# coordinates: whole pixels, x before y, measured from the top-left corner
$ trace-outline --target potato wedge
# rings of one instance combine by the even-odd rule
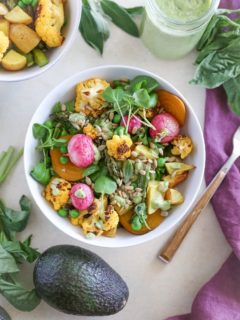
[[[32,23],[33,21],[32,17],[29,15],[23,10],[18,6],[16,6],[4,16],[6,20],[7,20],[11,23],[17,23],[27,25]]]
[[[8,38],[9,36],[9,31],[10,25],[9,21],[5,20],[4,18],[0,18],[0,31],[2,31]]]
[[[168,162],[170,163],[165,163],[165,166],[167,171],[170,175],[174,174],[177,175],[184,174],[182,173],[187,172],[194,168],[194,166],[192,165],[179,162]]]
[[[163,178],[164,181],[168,181],[169,183],[169,187],[172,188],[173,188],[182,182],[186,180],[188,176],[188,172],[184,172],[184,173],[177,175],[174,176],[168,175],[164,177]]]
[[[182,195],[178,190],[172,189],[168,189],[165,195],[165,199],[170,202],[171,205],[179,205],[183,203],[184,201],[184,199]]]
[[[8,8],[2,3],[0,3],[0,16],[3,16],[7,14],[8,12]]]
[[[17,71],[23,69],[26,65],[27,61],[26,57],[13,50],[10,50],[4,57],[2,60],[2,65],[4,69],[11,71]]]
[[[36,32],[27,26],[23,24],[11,24],[10,26],[10,30],[9,35],[10,39],[16,46],[21,51],[26,54],[33,50],[39,43],[41,39],[39,37]]]

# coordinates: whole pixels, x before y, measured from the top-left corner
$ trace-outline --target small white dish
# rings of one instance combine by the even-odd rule
[[[191,106],[177,89],[167,81],[156,75],[145,70],[133,67],[117,65],[111,65],[93,68],[83,71],[67,79],[50,92],[42,102],[36,111],[32,118],[27,131],[24,150],[24,165],[27,182],[30,190],[35,201],[44,215],[58,228],[70,236],[82,242],[95,246],[116,248],[119,247],[125,247],[139,244],[153,239],[161,235],[173,227],[182,218],[186,215],[197,196],[203,179],[205,164],[205,145],[202,130],[198,120]],[[185,199],[184,203],[178,207],[172,209],[171,213],[159,227],[148,233],[143,235],[133,235],[120,228],[115,238],[99,237],[89,240],[84,236],[80,227],[73,226],[68,220],[60,217],[43,197],[42,192],[43,187],[30,176],[30,172],[35,165],[39,160],[40,155],[36,148],[37,143],[32,134],[32,127],[34,123],[43,123],[48,117],[54,104],[59,101],[63,102],[75,98],[75,87],[78,82],[94,77],[98,77],[109,81],[119,79],[133,78],[138,75],[147,75],[156,79],[162,88],[179,96],[185,102],[187,109],[187,117],[185,125],[182,132],[191,136],[195,147],[194,151],[186,162],[193,164],[197,167],[189,174],[188,178],[179,188],[183,194]]]
[[[49,59],[49,63],[43,67],[35,66],[18,71],[10,71],[4,70],[0,65],[0,82],[15,82],[25,80],[36,77],[52,67],[56,63],[58,62],[69,49],[71,46],[78,31],[80,21],[81,5],[81,1],[71,0],[67,0],[65,7],[65,15],[67,19],[67,24],[63,30],[64,40],[63,44],[59,47],[55,48],[49,50],[47,54]]]

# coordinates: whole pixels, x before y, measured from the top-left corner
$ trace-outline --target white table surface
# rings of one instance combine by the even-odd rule
[[[35,204],[33,204],[32,214],[27,228],[23,235],[34,234],[33,245],[42,251],[55,244],[69,244],[80,245],[97,253],[104,259],[124,278],[128,285],[130,293],[130,298],[125,308],[118,314],[108,317],[104,317],[100,319],[129,320],[135,319],[142,320],[162,320],[171,315],[186,313],[190,311],[192,302],[196,294],[205,282],[209,280],[220,267],[231,251],[223,235],[210,205],[204,211],[195,224],[173,260],[169,265],[164,265],[157,257],[159,251],[174,230],[154,240],[141,245],[124,249],[117,249],[97,248],[79,243],[60,231],[43,216]],[[201,123],[203,125],[205,92],[202,88],[187,84],[193,75],[194,69],[193,63],[195,56],[194,52],[183,59],[178,61],[161,61],[152,56],[139,40],[131,37],[111,25],[111,37],[107,43],[102,57],[84,43],[80,35],[77,36],[74,44],[66,56],[49,71],[35,79],[17,83],[7,84],[0,83],[0,151],[5,150],[10,144],[18,147],[23,146],[27,126],[34,112],[41,101],[49,91],[66,78],[77,72],[90,67],[107,64],[123,64],[145,68],[167,79],[182,92],[192,105]],[[0,187],[0,195],[9,207],[17,207],[19,198],[23,194],[31,197],[23,171],[23,161],[21,160],[5,184]],[[63,314],[51,308],[43,301],[32,313],[24,313],[16,310],[1,296],[0,303],[11,315],[13,320],[43,320],[47,319],[58,320],[76,319],[77,317]],[[24,280],[27,285],[31,285],[32,278],[31,267],[24,266]],[[142,4],[142,1],[133,0],[129,1],[122,0],[121,3],[130,6]],[[78,317],[82,320],[90,317]]]

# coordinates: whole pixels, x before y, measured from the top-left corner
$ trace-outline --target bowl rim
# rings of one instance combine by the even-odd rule
[[[24,149],[25,151],[29,139],[32,138],[32,131],[33,119],[38,110],[50,99],[55,92],[72,82],[81,75],[96,72],[108,69],[121,69],[119,70],[127,69],[156,78],[160,82],[172,88],[176,93],[185,103],[190,111],[198,130],[200,139],[198,142],[202,147],[202,156],[203,162],[200,177],[199,175],[198,183],[194,195],[183,212],[184,213],[179,214],[170,225],[165,225],[165,228],[161,230],[161,232],[146,238],[143,236],[152,234],[151,232],[139,236],[135,236],[133,241],[126,243],[111,244],[111,242],[96,243],[91,241],[83,236],[80,240],[76,233],[65,230],[62,224],[57,224],[53,221],[52,217],[45,213],[40,204],[35,200],[35,192],[31,190],[32,179],[27,168],[27,159],[28,155],[24,151],[24,171],[29,189],[34,200],[41,212],[54,226],[72,238],[86,244],[97,247],[110,248],[125,248],[141,244],[149,241],[161,236],[171,229],[173,229],[188,213],[198,195],[203,182],[206,159],[206,153],[204,137],[202,128],[193,108],[186,98],[180,93],[178,89],[168,81],[154,73],[142,68],[119,64],[113,64],[109,65],[103,65],[82,70],[69,77],[60,83],[51,90],[38,106],[33,115],[28,126],[25,138]]]
[[[79,22],[80,22],[81,8],[81,3],[82,2],[73,0],[68,0],[72,5],[76,7],[76,9],[74,9],[76,16],[73,26],[68,33],[68,35],[65,40],[66,44],[64,47],[52,48],[54,49],[58,49],[59,53],[57,57],[52,60],[53,61],[50,60],[48,64],[43,67],[39,67],[34,70],[31,73],[31,68],[28,73],[23,76],[20,72],[25,70],[25,69],[15,72],[11,72],[10,70],[8,74],[6,74],[6,79],[4,74],[1,74],[1,69],[0,72],[0,83],[5,83],[18,82],[31,79],[39,76],[48,70],[56,64],[65,55],[72,45],[73,42],[77,34]]]

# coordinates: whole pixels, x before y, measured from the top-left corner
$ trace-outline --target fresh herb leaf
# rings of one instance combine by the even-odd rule
[[[37,307],[41,301],[39,297],[38,297],[35,289],[31,290],[27,290],[20,285],[20,284],[15,282],[12,277],[8,276],[8,277],[12,281],[8,281],[2,277],[0,277],[0,292],[13,306],[19,310],[24,311],[31,311]]]
[[[0,262],[1,260],[0,267],[0,274],[10,273],[14,273],[19,271],[19,269],[14,258],[13,257],[8,251],[4,249],[2,245],[0,243]]]
[[[124,90],[122,88],[118,87],[115,89],[110,88],[112,87],[108,87],[108,88],[104,90],[103,94],[103,98],[108,102],[113,103],[119,103],[120,100],[121,102],[123,98],[125,93],[124,94]]]
[[[100,176],[95,182],[94,187],[94,191],[97,193],[103,194],[107,194],[109,195],[115,192],[117,188],[117,185],[115,181],[110,178],[106,176]]]
[[[133,165],[131,160],[126,160],[125,162],[124,160],[123,167],[123,174],[124,182],[127,183],[128,183],[133,175]]]
[[[105,30],[103,33],[103,30],[99,30],[99,27],[100,23],[97,23],[95,19],[96,19],[96,14],[94,15],[93,16],[92,11],[87,1],[86,0],[84,4],[83,2],[81,17],[79,29],[83,38],[89,45],[95,49],[101,54],[103,53],[104,39],[106,39],[106,35]]]
[[[240,76],[237,77],[226,82],[223,85],[227,95],[228,103],[231,109],[235,114],[240,115]]]
[[[147,90],[145,89],[141,89],[139,90],[135,92],[134,91],[133,97],[135,101],[135,104],[140,107],[147,108],[149,107],[150,103],[150,97]]]
[[[150,93],[152,92],[159,87],[159,83],[153,78],[149,76],[143,76],[139,75],[141,76],[136,76],[135,78],[131,80],[130,85],[130,90],[131,92],[135,92],[137,90],[141,89],[145,89]]]
[[[103,10],[106,15],[111,18],[111,21],[120,28],[127,33],[133,36],[138,37],[139,37],[139,33],[138,28],[136,24],[131,17],[131,16],[127,11],[127,10],[116,3],[112,1],[108,0],[102,0],[100,3]]]
[[[34,167],[30,174],[33,178],[41,184],[43,185],[47,185],[49,182],[51,178],[50,169],[46,167],[45,163],[41,162]]]
[[[5,181],[5,180],[16,163],[21,157],[23,153],[23,149],[17,152],[15,148],[11,146],[5,151],[0,153],[0,184]]]
[[[137,7],[127,8],[124,9],[133,17],[138,16],[143,14],[144,12],[144,7],[140,6]]]
[[[100,167],[97,165],[92,165],[88,167],[84,170],[83,175],[83,177],[86,177],[91,175],[99,171]]]
[[[48,128],[41,124],[35,123],[32,128],[32,132],[35,139],[41,140],[45,140],[48,134],[49,133]]]

